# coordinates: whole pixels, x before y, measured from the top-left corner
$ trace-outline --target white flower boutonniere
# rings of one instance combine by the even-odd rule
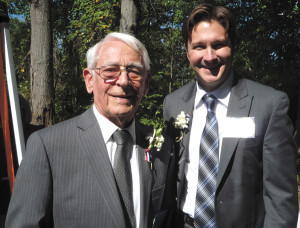
[[[176,142],[177,142],[181,141],[185,132],[189,125],[190,120],[190,116],[189,114],[185,114],[184,111],[180,111],[182,112],[177,116],[174,124],[175,126],[175,128],[180,129],[180,137],[178,137],[176,138]]]
[[[151,158],[152,156],[150,152],[154,149],[157,151],[161,151],[160,150],[164,141],[164,138],[162,134],[162,128],[158,128],[160,129],[154,129],[154,132],[152,136],[148,136],[147,138],[149,141],[149,145],[145,153],[145,160],[149,163],[151,164],[151,170],[152,168],[152,162]]]

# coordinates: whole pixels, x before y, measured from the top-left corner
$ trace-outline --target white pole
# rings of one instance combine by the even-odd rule
[[[22,159],[22,155],[25,150],[25,145],[24,138],[22,121],[21,116],[19,100],[15,72],[12,51],[10,39],[9,24],[5,22],[6,23],[1,23],[1,28],[3,32],[4,36],[5,59],[7,84],[10,104],[11,114],[16,147],[18,163],[20,165]]]

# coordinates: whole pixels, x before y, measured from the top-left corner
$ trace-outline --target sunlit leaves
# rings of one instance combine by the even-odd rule
[[[58,120],[66,119],[80,113],[90,105],[93,101],[91,96],[86,91],[82,75],[82,70],[86,67],[85,54],[88,49],[103,38],[108,33],[111,31],[117,31],[119,23],[118,12],[119,4],[116,0],[105,1],[87,0],[85,1],[79,0],[73,1],[58,1],[56,7],[59,11],[57,18],[61,18],[60,24],[58,24],[56,34],[60,39],[58,42],[58,48],[56,54],[57,59],[56,70],[55,69],[57,79],[56,88],[56,101],[59,105],[56,106],[56,110],[58,114]]]
[[[232,9],[237,19],[238,24],[237,37],[237,46],[234,51],[234,67],[241,76],[246,76],[264,83],[286,91],[291,95],[295,94],[299,85],[298,66],[300,65],[299,10],[299,0],[251,0],[247,1],[241,0],[230,1],[226,0],[215,0],[217,4],[225,5]],[[82,76],[82,70],[85,66],[85,54],[88,48],[97,42],[111,31],[118,31],[120,20],[120,1],[114,0],[51,0],[51,7],[52,13],[54,52],[54,66],[55,70],[54,79],[55,86],[57,122],[80,113],[92,103],[92,97],[86,93]],[[136,2],[138,9],[138,17],[136,37],[144,43],[148,50],[151,60],[151,71],[152,75],[149,92],[140,107],[138,116],[144,123],[151,124],[162,118],[162,106],[163,98],[169,93],[195,79],[195,75],[189,66],[186,55],[181,34],[182,23],[193,8],[204,1],[198,0],[183,1],[179,0],[141,0]],[[20,91],[30,93],[28,56],[26,57],[29,50],[29,14],[27,1],[8,0],[10,13],[18,14],[25,18],[24,24],[11,19],[12,43]]]

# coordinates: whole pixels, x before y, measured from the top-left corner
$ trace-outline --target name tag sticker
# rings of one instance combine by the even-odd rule
[[[224,131],[223,136],[224,138],[228,137],[233,138],[255,138],[255,124],[254,117],[226,117],[225,121],[224,122]]]

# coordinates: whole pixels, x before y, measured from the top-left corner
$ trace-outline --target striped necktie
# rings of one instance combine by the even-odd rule
[[[198,181],[196,199],[195,209],[194,220],[195,227],[200,228],[215,228],[216,226],[215,211],[214,207],[216,186],[217,174],[218,170],[219,156],[218,152],[219,148],[218,125],[215,112],[216,110],[217,99],[212,95],[208,96],[206,93],[202,98],[207,110],[206,123],[203,131],[202,136],[200,143],[200,153],[198,175]]]

